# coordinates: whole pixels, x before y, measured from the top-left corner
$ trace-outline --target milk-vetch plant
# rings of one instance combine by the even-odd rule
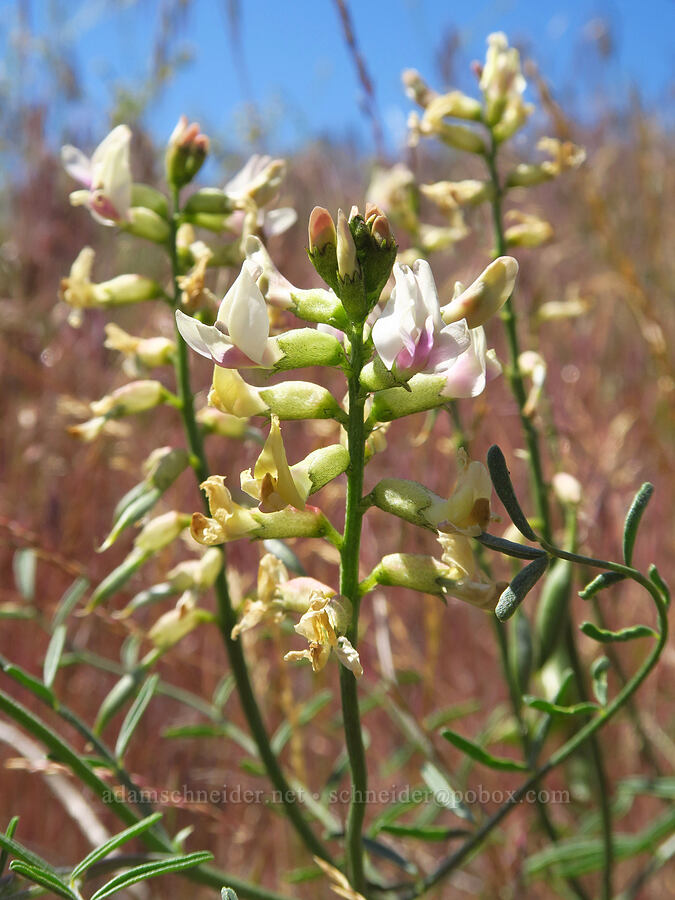
[[[116,615],[126,620],[145,607],[171,600],[146,634],[152,648],[123,671],[90,727],[59,701],[51,686],[67,647],[67,615],[87,592],[80,584],[54,623],[42,681],[0,658],[1,667],[90,743],[98,756],[90,763],[36,715],[0,693],[0,709],[32,733],[117,815],[127,828],[64,875],[12,838],[14,825],[0,839],[17,875],[65,897],[81,898],[87,871],[115,863],[107,855],[131,837],[140,837],[150,852],[92,896],[101,897],[145,877],[172,870],[241,898],[280,898],[278,894],[206,866],[207,854],[181,852],[187,834],[169,836],[147,803],[128,800],[137,788],[123,761],[136,725],[162,685],[153,668],[179,642],[198,627],[218,628],[250,735],[236,735],[242,746],[253,748],[279,799],[277,804],[336,892],[348,898],[421,897],[477,852],[491,832],[551,770],[567,760],[626,704],[658,661],[667,637],[668,590],[654,566],[646,576],[632,566],[633,545],[652,487],[644,485],[626,519],[622,564],[577,553],[575,515],[582,488],[559,472],[555,490],[567,512],[564,547],[555,540],[534,417],[546,368],[538,354],[521,355],[513,298],[519,268],[508,247],[537,245],[547,233],[546,224],[524,216],[505,230],[501,203],[510,187],[537,184],[581,163],[584,151],[546,139],[550,162],[518,165],[504,177],[497,169],[498,148],[524,124],[530,112],[517,54],[500,35],[492,35],[480,82],[482,102],[459,93],[436,95],[412,72],[405,83],[425,112],[411,121],[416,136],[432,136],[485,160],[487,179],[422,186],[422,192],[460,223],[463,204],[491,204],[497,248],[493,259],[466,289],[458,283],[452,296],[440,297],[431,267],[424,257],[398,261],[392,221],[413,232],[413,245],[425,255],[449,239],[420,227],[407,173],[397,169],[392,220],[374,202],[334,216],[317,205],[308,223],[308,256],[326,287],[298,289],[279,272],[263,241],[294,221],[292,209],[271,209],[286,170],[282,161],[255,157],[223,188],[189,189],[210,148],[198,127],[181,118],[165,152],[168,195],[131,179],[129,128],[118,126],[88,158],[74,147],[64,148],[65,167],[83,186],[70,201],[88,207],[96,221],[157,245],[166,253],[168,286],[136,272],[93,283],[94,253],[85,247],[60,289],[75,327],[88,309],[159,301],[172,309],[174,336],[137,337],[109,322],[105,345],[121,353],[132,380],[91,404],[91,418],[69,430],[90,442],[125,420],[168,405],[182,419],[185,447],[159,446],[147,459],[142,480],[119,501],[103,551],[141,524],[127,557],[88,595],[88,613],[102,606],[158,553],[188,534],[206,551],[168,571],[165,581],[139,593]],[[396,820],[410,808],[393,809],[369,823],[368,762],[359,702],[370,676],[359,644],[360,611],[376,589],[398,587],[470,604],[500,622],[519,615],[529,592],[544,577],[549,591],[540,601],[535,652],[523,656],[529,633],[509,651],[497,625],[508,687],[522,741],[522,758],[495,756],[479,741],[445,729],[441,735],[470,761],[525,778],[493,814],[463,803],[438,765],[426,766],[425,781],[435,795],[448,788],[447,808],[463,819],[461,829],[438,829],[430,818],[403,825]],[[344,826],[321,834],[309,818],[335,820],[316,799],[312,810],[282,766],[255,697],[241,635],[263,622],[293,624],[277,635],[286,661],[337,676],[351,790]],[[499,316],[505,323],[509,352],[506,374],[517,401],[531,467],[536,515],[528,519],[520,506],[501,449],[493,445],[484,464],[459,450],[454,487],[440,494],[402,476],[368,479],[369,460],[386,450],[386,429],[392,421],[480,395],[503,370],[483,327]],[[573,634],[567,608],[574,563],[603,570],[581,594],[587,598],[626,578],[646,589],[656,609],[657,629],[640,625],[612,631],[584,622],[582,632],[600,643],[650,638],[654,645],[636,672],[610,698],[603,657],[591,669],[597,703],[568,692],[571,676],[584,683],[572,637],[567,643],[572,671],[559,672],[553,696],[529,696],[532,658],[540,669],[555,652],[560,630]],[[364,517],[372,507],[427,532],[438,540],[437,554],[413,554],[389,546],[368,574],[362,571],[361,538]],[[225,548],[238,540],[266,542],[255,589],[238,608],[230,594]],[[327,542],[340,564],[328,583],[293,571],[298,561],[284,541],[296,538]],[[378,839],[386,831],[401,838],[461,841],[425,874]],[[243,471],[214,472],[208,463],[207,440],[235,440],[257,438],[260,448]],[[332,422],[335,437],[301,459],[284,440],[285,421]],[[155,511],[178,478],[191,469],[202,491],[203,509]],[[207,407],[196,410],[188,348],[214,363]],[[346,483],[342,515],[333,522],[321,508],[321,490],[343,475]],[[493,486],[521,538],[517,542],[491,533]],[[613,845],[609,817],[604,815],[603,897],[611,894]],[[521,562],[510,582],[492,576],[486,550]],[[221,301],[207,288],[209,270],[230,267],[236,274]],[[405,870],[405,880],[391,884],[374,864],[384,851]],[[113,752],[100,736],[116,714],[128,706]],[[547,734],[556,720],[577,723],[548,754]],[[322,368],[341,372],[345,385],[336,393],[320,383]],[[560,876],[579,897],[588,896],[576,873],[562,868]],[[551,841],[558,838],[545,808],[539,810]],[[103,765],[119,789],[113,791],[97,772]],[[205,598],[214,591],[215,614]]]

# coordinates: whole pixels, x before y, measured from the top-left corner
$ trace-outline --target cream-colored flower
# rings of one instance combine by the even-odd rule
[[[132,181],[129,157],[129,148],[131,137],[131,132],[127,125],[119,125],[111,131],[96,149],[91,158],[87,158],[79,149],[71,145],[64,146],[61,151],[62,162],[68,174],[84,185],[85,189],[72,192],[69,199],[72,205],[87,205],[93,217],[102,224],[112,226],[128,218],[131,203]]]
[[[488,471],[482,463],[476,460],[471,461],[464,450],[460,449],[458,456],[459,473],[453,493],[443,507],[435,511],[435,516],[443,516],[437,522],[439,531],[446,533],[459,533],[463,535],[476,536],[486,529],[492,518],[490,503],[492,484]]]
[[[280,510],[289,505],[303,510],[311,489],[311,479],[302,466],[294,466],[292,471],[288,465],[278,417],[273,414],[268,437],[252,472],[248,469],[241,473],[241,489],[259,501],[259,509],[263,512],[272,512]]]
[[[211,476],[200,485],[207,495],[211,519],[200,513],[193,513],[191,524],[191,534],[200,544],[215,545],[243,537],[257,529],[258,523],[251,512],[233,501],[230,492],[225,486],[225,476]]]
[[[553,228],[548,222],[535,215],[513,209],[508,211],[505,218],[509,222],[515,223],[507,228],[504,235],[507,246],[537,247],[551,239],[553,235]]]
[[[455,533],[439,533],[438,538],[443,550],[441,560],[448,568],[448,572],[442,581],[445,592],[451,596],[482,609],[493,610],[506,584],[499,582],[493,582],[482,572],[477,564],[471,545],[470,539],[463,534]]]
[[[193,591],[186,591],[178,601],[175,607],[162,615],[154,624],[148,633],[148,637],[159,650],[165,651],[169,649],[198,627],[202,623],[215,621],[213,614],[196,606],[195,597]]]
[[[302,651],[291,651],[283,658],[288,661],[303,659],[309,659],[315,672],[320,671],[326,664],[333,649],[340,662],[358,678],[363,672],[358,653],[343,633],[348,629],[351,619],[351,602],[345,597],[337,595],[332,597],[318,596],[311,600],[308,610],[295,627],[295,631],[307,639],[309,647]]]
[[[233,628],[231,634],[232,639],[236,639],[243,632],[251,629],[267,618],[280,619],[283,615],[283,610],[273,604],[278,595],[278,591],[281,585],[288,581],[288,573],[284,564],[274,554],[265,554],[260,561],[257,582],[257,589],[255,597],[247,598],[244,604],[243,613],[239,621]]]
[[[114,323],[108,323],[105,327],[106,338],[104,346],[122,353],[127,357],[134,358],[144,366],[148,368],[154,368],[171,362],[175,349],[174,342],[165,337],[159,336],[148,338],[137,337],[126,332]]]

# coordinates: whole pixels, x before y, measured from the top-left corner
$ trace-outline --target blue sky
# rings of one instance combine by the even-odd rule
[[[567,105],[590,117],[599,102],[621,103],[635,84],[650,104],[664,104],[673,97],[672,36],[675,31],[675,3],[671,0],[582,0],[564,3],[529,0],[387,0],[349,0],[358,42],[375,84],[377,105],[388,145],[394,151],[402,135],[408,104],[400,87],[401,69],[416,67],[436,86],[441,85],[436,61],[444,34],[455,27],[461,42],[459,86],[474,91],[475,81],[468,70],[469,60],[484,58],[486,34],[503,29],[512,41],[522,41]],[[186,51],[191,60],[179,68],[143,118],[158,139],[170,132],[180,112],[200,120],[204,128],[225,137],[231,147],[240,146],[246,101],[253,103],[268,133],[264,141],[268,150],[284,151],[318,135],[357,136],[365,150],[372,150],[371,133],[359,107],[361,90],[344,44],[333,0],[286,0],[241,0],[241,41],[234,55],[226,16],[227,0],[194,0],[171,45],[174,52]],[[43,100],[50,105],[50,131],[58,140],[63,133],[91,135],[92,141],[108,126],[108,115],[117,86],[131,91],[149,73],[153,41],[159,27],[162,4],[157,0],[76,0],[60,6],[66,13],[50,19],[54,0],[37,0],[29,5],[31,39],[17,85],[23,96]],[[43,58],[46,51],[54,58],[72,58],[85,93],[79,102],[65,102]],[[9,4],[0,11],[0,41],[17,51],[18,5]],[[599,18],[609,23],[615,50],[612,59],[601,65],[592,33]],[[6,54],[1,77],[11,82],[17,54]],[[580,95],[590,82],[600,89],[594,96]]]

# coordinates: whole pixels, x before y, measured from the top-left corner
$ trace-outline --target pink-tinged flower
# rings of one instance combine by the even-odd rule
[[[91,158],[87,158],[79,149],[71,145],[64,146],[61,151],[61,159],[67,172],[86,188],[70,194],[71,205],[86,205],[96,220],[107,226],[112,226],[127,219],[131,203],[132,180],[129,156],[129,148],[131,132],[127,125],[120,125],[113,129],[95,150]]]
[[[395,368],[398,374],[408,377],[421,372],[436,374],[447,372],[471,345],[468,326],[464,320],[446,326],[443,321],[434,279],[429,264],[424,260],[417,260],[412,268],[395,263],[393,270],[395,286],[382,314],[373,325],[372,336],[375,347],[386,368],[391,371]]]
[[[265,300],[256,282],[262,271],[261,267],[246,259],[239,275],[221,302],[215,325],[209,326],[177,309],[176,316],[178,328],[183,338],[195,351],[212,360],[219,366],[227,368],[256,367],[271,367],[284,355],[274,340],[269,337],[270,326]]]

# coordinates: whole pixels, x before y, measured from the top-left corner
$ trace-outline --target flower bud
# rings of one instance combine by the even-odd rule
[[[200,425],[204,428],[206,432],[235,439],[245,438],[249,432],[248,420],[228,413],[222,412],[214,407],[204,407],[197,412],[196,418]]]
[[[555,494],[559,501],[564,505],[573,506],[577,506],[581,503],[583,496],[583,490],[581,485],[575,477],[565,472],[555,473],[552,479],[552,487]]]
[[[123,305],[152,300],[162,296],[162,290],[156,282],[143,276],[135,274],[123,274],[106,281],[92,285],[94,305]]]
[[[143,380],[128,383],[97,401],[92,402],[90,406],[92,413],[96,416],[102,416],[115,417],[140,413],[160,405],[163,401],[166,393],[164,387],[160,382],[152,380]]]
[[[134,543],[135,547],[145,553],[150,554],[162,549],[175,540],[190,523],[191,516],[176,511],[172,511],[161,515],[149,521],[137,536]]]
[[[396,478],[387,478],[378,483],[369,496],[373,504],[380,509],[421,527],[434,529],[443,517],[438,511],[442,510],[447,502],[420,483]]]
[[[209,138],[199,132],[199,127],[197,123],[188,124],[188,118],[182,115],[170,137],[166,153],[165,164],[167,181],[176,188],[180,189],[193,180],[203,164],[209,149]]]
[[[339,275],[342,281],[348,280],[351,281],[360,277],[360,267],[358,262],[355,242],[350,229],[348,220],[341,209],[338,212],[337,235],[337,266]]]
[[[426,106],[424,118],[432,128],[442,127],[443,121],[446,117],[460,118],[469,120],[480,121],[482,114],[482,107],[479,101],[464,94],[460,91],[453,91],[449,93],[437,96]]]
[[[407,97],[421,106],[425,107],[439,95],[431,89],[430,89],[418,71],[414,69],[405,69],[401,76],[405,91]]]
[[[309,238],[309,250],[310,254],[319,253],[323,252],[327,245],[337,245],[337,235],[335,225],[329,212],[324,208],[315,206],[310,215],[308,228]]]
[[[513,100],[509,101],[498,123],[494,126],[492,130],[495,141],[502,142],[508,139],[517,131],[525,125],[528,119],[534,110],[534,105],[524,103],[521,96],[517,96]]]
[[[472,284],[441,309],[442,320],[447,324],[466,318],[469,328],[475,328],[485,323],[493,314],[497,312],[510,296],[513,291],[518,271],[518,263],[513,257],[503,256],[492,262]]]
[[[170,228],[166,220],[150,209],[145,207],[130,207],[128,214],[128,221],[120,224],[123,229],[132,235],[140,237],[155,243],[162,244],[166,243],[170,235]]]
[[[144,463],[145,480],[161,491],[165,491],[187,467],[189,463],[189,456],[186,450],[181,448],[161,447],[153,451],[148,457]]]
[[[457,182],[445,181],[420,186],[420,192],[445,212],[453,212],[457,206],[468,205],[476,205],[490,199],[492,194],[492,188],[489,182],[471,179]]]
[[[148,637],[158,650],[165,651],[171,648],[201,624],[205,622],[215,622],[213,614],[196,606],[193,591],[186,591],[179,600],[175,608],[163,614],[154,624],[148,633]]]
[[[145,367],[152,368],[164,365],[172,361],[175,350],[174,342],[166,338],[159,336],[151,338],[139,338],[127,333],[114,323],[108,323],[105,327],[106,339],[104,346],[122,353],[126,356],[135,358]]]
[[[506,216],[507,220],[516,223],[507,228],[504,235],[507,246],[520,246],[533,248],[539,246],[552,238],[553,234],[553,228],[549,223],[535,215],[523,213],[517,210],[510,210]]]

